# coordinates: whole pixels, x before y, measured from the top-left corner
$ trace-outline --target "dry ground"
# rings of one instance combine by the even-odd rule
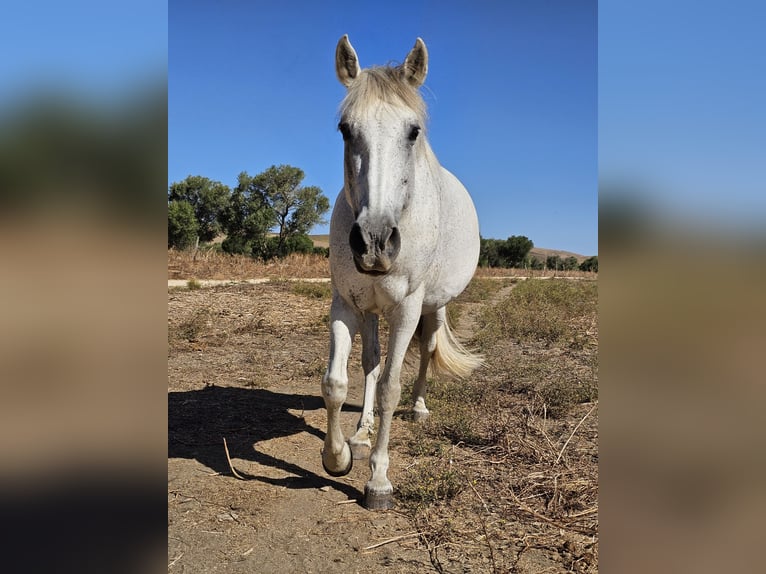
[[[429,405],[434,416],[423,426],[409,421],[402,407],[393,424],[390,478],[395,487],[396,509],[386,512],[368,512],[357,502],[368,476],[367,462],[358,460],[348,477],[332,478],[323,473],[319,454],[324,435],[325,415],[319,388],[328,353],[329,285],[273,281],[262,285],[242,284],[199,289],[169,289],[168,424],[168,571],[192,573],[213,572],[597,572],[597,415],[594,311],[580,318],[578,331],[545,341],[499,336],[493,318],[484,311],[508,298],[517,282],[476,280],[450,313],[464,337],[478,334],[473,343],[482,347],[488,362],[467,382],[435,381]],[[343,420],[347,435],[355,428],[363,392],[358,336],[350,362],[350,389]],[[411,368],[405,376],[402,405],[406,402],[413,377]],[[225,438],[234,469],[243,479],[234,477],[223,446]],[[575,388],[591,389],[586,395],[570,392]]]
[[[182,251],[168,249],[168,279],[173,280],[205,279],[224,280],[240,280],[265,278],[284,279],[330,278],[329,259],[318,255],[293,254],[281,259],[274,259],[266,262],[241,255],[232,255],[208,249],[201,249],[197,251]],[[490,268],[478,268],[476,275],[480,277],[561,277],[594,279],[594,274],[589,272]],[[561,254],[567,252],[555,252]]]

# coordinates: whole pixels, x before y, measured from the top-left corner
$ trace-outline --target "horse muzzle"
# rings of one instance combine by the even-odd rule
[[[385,226],[381,230],[374,232],[365,229],[358,223],[354,223],[349,235],[349,243],[357,270],[361,273],[372,275],[384,275],[389,272],[399,252],[401,245],[401,238],[398,228],[394,226]]]

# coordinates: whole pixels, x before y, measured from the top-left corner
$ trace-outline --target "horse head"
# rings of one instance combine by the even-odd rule
[[[356,52],[345,34],[338,43],[336,50],[336,73],[339,80],[348,90],[341,106],[339,128],[344,140],[344,184],[345,198],[353,211],[355,221],[349,235],[349,243],[357,270],[362,273],[380,275],[390,271],[400,251],[402,239],[399,229],[399,222],[413,195],[416,178],[415,167],[418,154],[424,152],[425,105],[417,90],[426,79],[428,58],[426,46],[419,37],[401,66],[361,69]]]

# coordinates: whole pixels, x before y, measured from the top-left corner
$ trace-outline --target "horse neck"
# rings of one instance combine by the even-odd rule
[[[417,161],[415,190],[411,199],[410,208],[406,213],[410,214],[413,225],[422,225],[423,218],[427,218],[430,223],[438,224],[440,217],[440,203],[443,187],[442,168],[426,139],[423,143],[423,149]]]

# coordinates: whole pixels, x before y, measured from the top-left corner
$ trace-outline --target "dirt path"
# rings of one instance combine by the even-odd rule
[[[291,292],[289,285],[236,286],[169,293],[169,360],[168,520],[169,524],[168,570],[174,572],[381,572],[420,572],[432,570],[428,553],[405,516],[398,512],[368,512],[357,501],[369,475],[368,462],[359,460],[347,477],[333,479],[322,471],[320,455],[326,418],[319,388],[328,346],[324,321],[330,304],[326,301],[312,301]],[[363,395],[358,338],[351,358],[349,398],[342,414],[347,435],[355,426]],[[233,477],[223,448],[225,437],[234,467],[246,480]],[[403,458],[392,456],[391,480],[395,483]],[[405,420],[394,420],[394,435],[404,433]]]
[[[256,441],[252,453],[244,453],[241,442],[235,441],[234,467],[248,480],[241,481],[231,476],[224,464],[223,444],[211,444],[210,455],[218,460],[205,462],[177,457],[169,459],[169,519],[170,525],[169,570],[181,572],[377,572],[384,565],[397,572],[415,572],[430,568],[428,554],[419,549],[408,520],[397,512],[373,513],[365,510],[355,501],[368,475],[366,464],[357,464],[349,476],[341,479],[326,478],[319,463],[320,435],[325,416],[318,402],[311,402],[305,411],[290,408],[290,394],[269,391],[258,399],[262,406],[252,405],[259,418],[281,401],[285,407],[272,420],[275,436]],[[369,547],[400,536],[402,541],[373,548]],[[347,428],[352,428],[354,412],[347,415]],[[201,393],[215,396],[219,391],[211,389]]]

